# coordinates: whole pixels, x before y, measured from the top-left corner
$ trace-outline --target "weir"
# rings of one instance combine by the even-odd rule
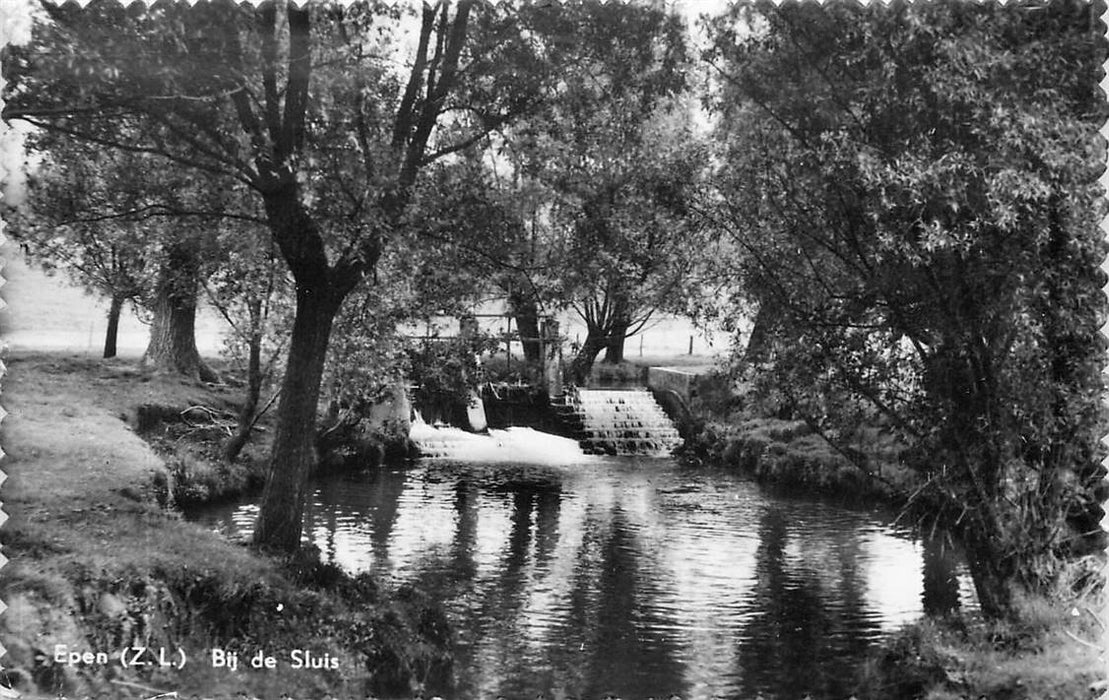
[[[480,400],[472,400],[467,414],[468,430],[438,423],[429,426],[416,411],[409,436],[423,457],[468,461],[518,461],[528,463],[574,463],[589,455],[609,455],[662,457],[669,456],[682,442],[679,431],[648,389],[612,390],[590,389],[572,389],[563,395],[542,402],[544,411],[531,411],[535,415],[517,416],[521,422],[550,430],[545,432],[528,427],[511,426],[495,428],[486,420],[485,407]]]
[[[566,395],[556,407],[565,420],[574,430],[585,454],[667,456],[682,443],[677,429],[650,392],[644,389],[632,390],[596,390],[580,389]]]

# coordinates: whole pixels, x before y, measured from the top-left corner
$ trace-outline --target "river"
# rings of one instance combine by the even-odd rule
[[[601,698],[608,692],[626,700],[655,697],[754,699],[848,698],[852,673],[872,644],[924,613],[924,548],[887,512],[771,493],[739,475],[721,470],[683,468],[672,460],[611,457],[564,465],[477,464],[428,459],[403,468],[323,479],[315,483],[304,530],[326,558],[350,572],[373,571],[389,583],[416,585],[444,603],[456,634],[456,687],[447,692],[456,698]],[[235,503],[205,511],[198,519],[233,536],[248,536],[258,508],[251,503]],[[939,595],[970,597],[968,578],[946,557],[928,557],[951,586]]]

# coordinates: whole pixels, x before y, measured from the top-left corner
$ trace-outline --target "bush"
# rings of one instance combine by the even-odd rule
[[[860,675],[859,686],[855,694],[861,700],[886,700],[890,698],[921,698],[932,688],[943,683],[947,678],[947,667],[956,663],[954,659],[941,653],[937,642],[940,632],[931,621],[924,621],[903,630],[891,639],[864,665]]]
[[[231,465],[218,461],[211,461],[187,452],[168,457],[166,462],[167,472],[156,473],[154,477],[154,490],[160,506],[187,509],[238,496],[247,491],[259,487],[264,481],[264,475],[258,465],[251,462],[241,462]]]

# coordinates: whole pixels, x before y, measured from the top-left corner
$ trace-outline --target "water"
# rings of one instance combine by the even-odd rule
[[[579,460],[585,456],[576,440],[546,433],[527,427],[509,427],[505,429],[490,429],[483,433],[475,433],[451,426],[433,426],[426,423],[417,412],[408,436],[417,446],[422,457],[429,458],[444,458],[471,463],[476,462],[492,463],[497,462],[507,462],[556,465]]]
[[[456,687],[438,691],[455,698],[601,697],[609,691],[626,700],[653,697],[771,699],[848,698],[851,674],[870,645],[923,613],[922,547],[880,511],[848,509],[825,502],[771,495],[745,479],[722,471],[683,469],[669,459],[603,457],[563,466],[427,460],[403,469],[318,481],[306,519],[306,534],[328,558],[351,572],[371,570],[388,582],[416,584],[444,603],[456,629]],[[246,502],[209,511],[199,519],[232,535],[248,535],[257,509]]]
[[[650,392],[644,389],[622,390],[591,390],[581,389],[574,392],[567,406],[581,424],[582,444],[590,454],[666,456],[682,443],[677,430]]]

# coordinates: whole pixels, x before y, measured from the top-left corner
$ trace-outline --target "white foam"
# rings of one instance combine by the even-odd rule
[[[556,465],[582,462],[592,459],[583,453],[577,441],[525,427],[510,427],[506,429],[490,429],[487,434],[475,434],[450,426],[431,426],[418,417],[412,423],[409,437],[418,447],[423,457],[467,461],[496,462],[519,462]]]

